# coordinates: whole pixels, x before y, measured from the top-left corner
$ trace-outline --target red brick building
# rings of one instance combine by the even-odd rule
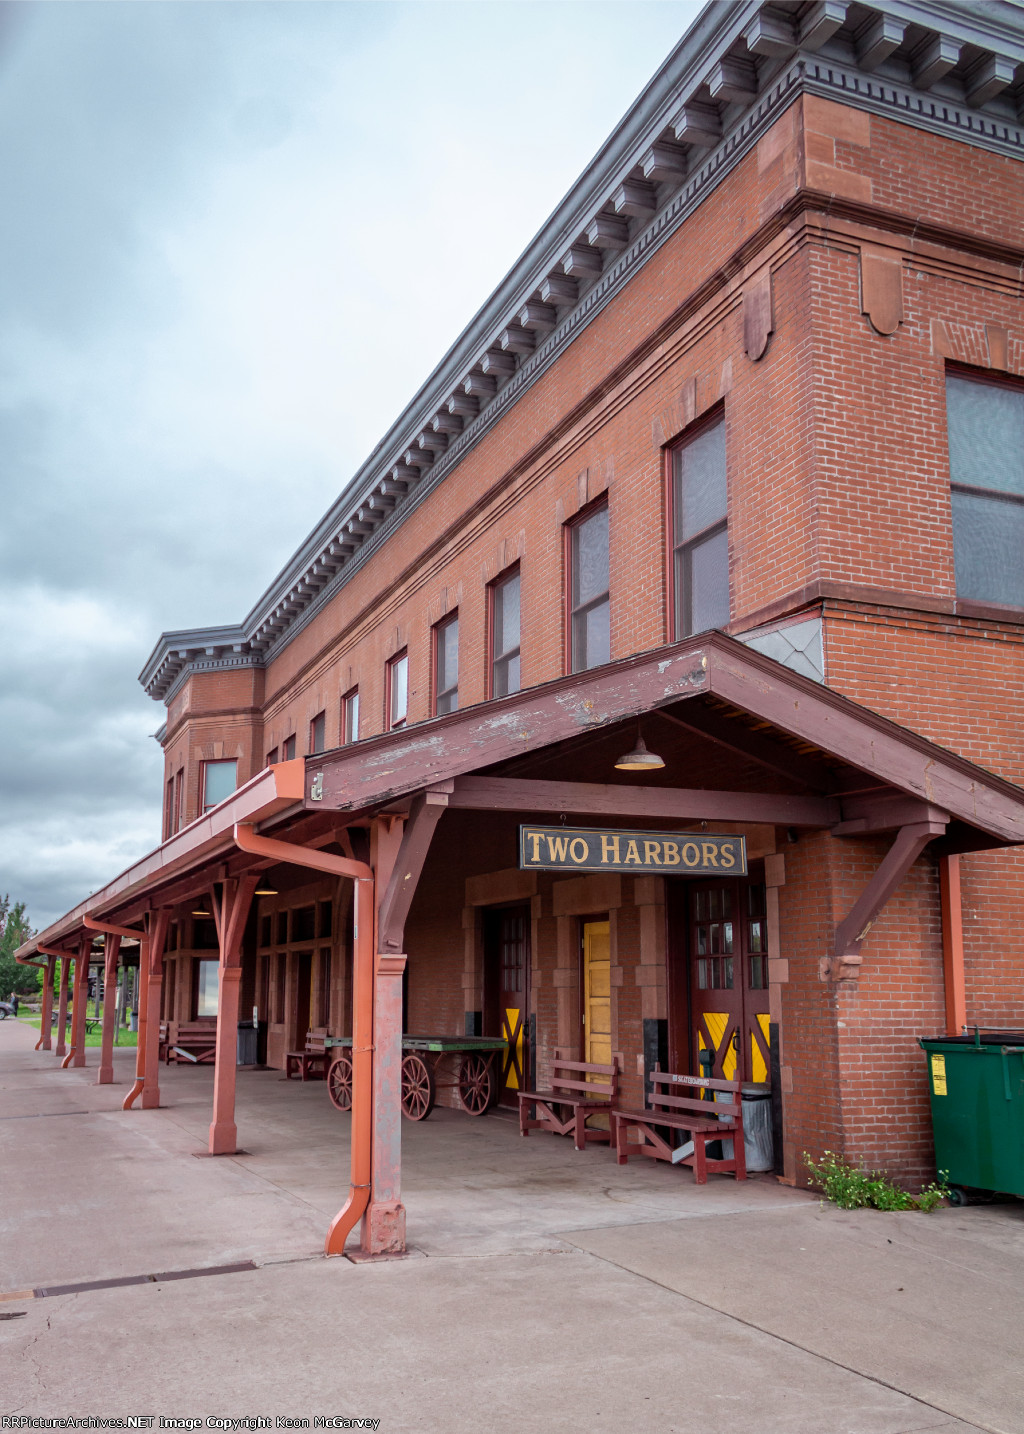
[[[707,6],[569,195],[294,558],[239,625],[163,634],[141,678],[167,709],[164,844],[24,949],[89,957],[87,921],[144,935],[150,1019],[135,1093],[157,1104],[157,1022],[216,1024],[218,1064],[211,1151],[233,1150],[234,1039],[239,1013],[259,1009],[263,1060],[280,1067],[312,1028],[343,1038],[370,1020],[375,1052],[356,1073],[372,1192],[362,1240],[375,1251],[402,1244],[394,1073],[401,1030],[507,1037],[502,1094],[546,1075],[556,1054],[622,1061],[624,1099],[640,1104],[653,1066],[771,1084],[782,1174],[799,1182],[803,1155],[828,1148],[916,1183],[934,1172],[921,1034],[1024,1021],[1024,785],[1024,9],[1012,3],[743,3]],[[608,870],[553,869],[530,862],[518,829],[532,825],[605,833]],[[713,835],[744,836],[747,872],[715,867]],[[665,764],[637,772],[615,766],[639,737]],[[363,898],[364,971],[352,919],[354,875]]]

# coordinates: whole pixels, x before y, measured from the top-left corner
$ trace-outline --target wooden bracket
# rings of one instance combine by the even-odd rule
[[[945,823],[932,821],[902,826],[892,845],[847,916],[836,928],[833,956],[821,959],[819,974],[822,980],[857,979],[862,961],[860,949],[872,926],[914,862],[930,840],[945,833]]]
[[[405,923],[438,820],[446,809],[448,798],[446,793],[434,790],[421,793],[414,800],[396,861],[379,912],[379,951],[386,953],[403,952]]]

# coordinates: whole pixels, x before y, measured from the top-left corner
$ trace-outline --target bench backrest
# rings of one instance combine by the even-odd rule
[[[324,1054],[326,1049],[325,1043],[327,1034],[326,1028],[314,1028],[307,1032],[305,1043],[305,1054]]]
[[[588,1095],[616,1097],[618,1087],[619,1063],[617,1056],[610,1065],[560,1059],[553,1062],[552,1087],[557,1090],[567,1092],[581,1092]],[[598,1079],[586,1079],[589,1075]]]
[[[651,1092],[649,1104],[651,1109],[670,1111],[676,1110],[699,1111],[708,1116],[742,1118],[741,1082],[701,1077],[662,1071],[657,1067],[650,1074]],[[700,1092],[723,1092],[732,1096],[732,1100],[710,1100],[701,1098]]]
[[[211,1020],[191,1022],[182,1022],[178,1024],[176,1039],[179,1044],[182,1040],[193,1039],[211,1040],[216,1038],[216,1022]]]

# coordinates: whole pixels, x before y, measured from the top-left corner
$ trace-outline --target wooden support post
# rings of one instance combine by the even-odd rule
[[[373,1022],[373,1121],[370,1199],[361,1225],[360,1252],[363,1257],[396,1255],[405,1253],[406,1214],[401,1198],[402,981],[407,959],[403,952],[405,923],[436,825],[447,806],[447,793],[427,791],[416,798],[407,824],[400,818],[376,818],[371,836],[371,862],[374,872],[376,918]]]
[[[62,1066],[84,1067],[86,1063],[85,1050],[85,1042],[88,990],[88,967],[92,936],[86,933],[81,937],[75,961],[71,1050],[65,1058]]]
[[[209,1128],[209,1155],[234,1154],[237,1148],[237,1129],[235,1119],[235,1103],[237,1060],[237,1039],[241,978],[241,945],[253,893],[260,879],[256,874],[222,882],[220,900],[213,903],[220,949],[218,1005],[214,1083],[213,1117]]]
[[[113,1065],[112,1061],[117,1001],[117,974],[121,939],[119,935],[107,933],[105,937],[104,988],[100,1062],[96,1081],[98,1085],[113,1083]]]
[[[63,1058],[66,1054],[66,1035],[69,969],[72,958],[68,956],[62,956],[58,1004],[57,1038],[55,1049],[55,1055],[59,1058]]]
[[[40,1040],[36,1048],[48,1051],[52,1049],[52,1022],[53,1000],[53,985],[57,958],[53,955],[49,955],[47,967],[44,976],[44,986],[42,999],[40,1033]]]
[[[946,1020],[947,1035],[960,1035],[967,1025],[962,916],[959,854],[941,856],[939,863]]]
[[[170,909],[159,909],[149,917],[149,975],[147,997],[146,1029],[144,1059],[144,1085],[141,1104],[144,1109],[158,1108],[160,1103],[159,1074],[159,1043],[165,944],[171,913]]]
[[[145,1082],[145,1050],[148,1010],[148,975],[149,969],[148,946],[148,937],[141,937],[139,947],[138,988],[135,994],[138,1009],[137,1030],[136,1073],[135,1083],[122,1104],[122,1109],[131,1109],[135,1101],[143,1093]]]
[[[363,1256],[403,1253],[405,1249],[405,1209],[401,1202],[401,1097],[402,1029],[401,994],[405,957],[399,953],[382,957],[380,920],[384,897],[400,857],[404,824],[401,817],[375,819],[371,834],[371,865],[374,871],[374,900],[377,920],[374,964],[373,1047],[373,1105],[370,1198],[362,1220],[359,1245]]]

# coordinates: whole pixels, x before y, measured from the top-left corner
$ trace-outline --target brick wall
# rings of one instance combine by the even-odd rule
[[[612,657],[655,647],[668,639],[664,448],[720,402],[727,430],[732,631],[814,600],[824,617],[827,681],[838,691],[1015,782],[1023,782],[1024,628],[1008,614],[973,612],[955,597],[943,380],[950,361],[1024,376],[1024,317],[1014,247],[1024,231],[1022,164],[829,102],[810,98],[793,106],[713,194],[266,671],[192,676],[169,710],[167,768],[189,771],[189,816],[196,813],[199,761],[237,753],[241,780],[292,732],[304,753],[311,718],[326,711],[328,748],[340,742],[340,695],[358,684],[363,737],[383,729],[385,662],[404,646],[410,657],[410,722],[430,717],[430,626],[457,607],[460,617],[459,705],[486,698],[486,586],[513,562],[521,563],[524,686],[563,674],[563,526],[584,505],[607,493],[611,522]],[[789,1175],[799,1178],[801,1154],[831,1148],[916,1182],[929,1176],[930,1152],[922,1059],[915,1037],[942,1028],[941,937],[934,862],[922,856],[869,934],[860,980],[837,984],[820,979],[819,963],[887,845],[815,834],[786,849],[786,885],[779,887],[779,952],[789,974],[780,991]],[[511,820],[478,821],[448,813],[410,915],[409,1026],[460,1033],[479,984],[477,918],[467,900],[466,879],[515,867]],[[1024,869],[1016,851],[965,856],[962,864],[969,1019],[985,1024],[1022,1025]],[[531,896],[539,1057],[543,1064],[571,1031],[573,915],[557,915],[554,879],[544,876]],[[644,1000],[659,1010],[657,988],[638,986],[643,920],[627,890],[612,915],[615,1039],[626,1054],[626,1098],[637,1099]],[[750,292],[771,283],[773,334],[763,358],[745,354],[743,317]]]

